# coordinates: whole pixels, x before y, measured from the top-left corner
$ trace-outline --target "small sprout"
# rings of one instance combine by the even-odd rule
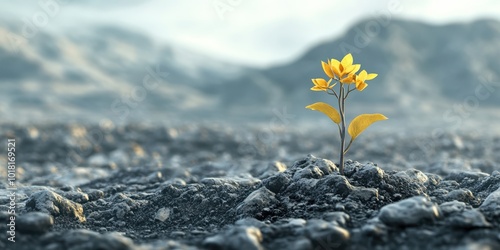
[[[345,101],[351,92],[357,90],[362,91],[369,85],[365,82],[376,78],[378,74],[370,73],[363,69],[359,74],[355,74],[360,70],[361,64],[353,64],[353,56],[349,53],[340,61],[333,59],[326,60],[328,62],[320,61],[324,72],[329,77],[328,81],[322,78],[311,79],[314,85],[311,89],[313,91],[324,91],[333,96],[337,99],[338,110],[326,103],[320,101],[305,107],[309,109],[321,112],[328,116],[338,127],[341,140],[340,151],[340,164],[339,169],[341,174],[344,175],[344,157],[354,140],[367,128],[376,121],[389,119],[381,114],[362,114],[353,119],[348,127],[347,131],[351,138],[346,148],[345,145],[346,133],[345,110]],[[333,88],[338,84],[338,91]]]

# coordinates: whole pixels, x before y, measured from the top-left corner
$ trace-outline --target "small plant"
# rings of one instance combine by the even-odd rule
[[[306,108],[322,112],[330,118],[338,126],[340,137],[340,159],[339,170],[341,175],[344,175],[344,157],[354,141],[365,129],[375,122],[388,119],[388,118],[381,114],[362,114],[354,118],[349,125],[347,131],[351,138],[346,148],[345,145],[346,133],[345,110],[345,103],[350,93],[356,90],[362,91],[369,85],[365,82],[373,79],[378,75],[374,73],[368,73],[364,70],[357,74],[361,66],[360,64],[353,64],[353,56],[349,53],[340,61],[335,59],[331,59],[326,62],[321,61],[322,67],[325,74],[329,77],[328,81],[322,78],[311,79],[314,85],[310,90],[317,91],[323,91],[336,97],[339,111],[327,103],[319,102],[306,106]],[[339,85],[337,92],[334,87]]]

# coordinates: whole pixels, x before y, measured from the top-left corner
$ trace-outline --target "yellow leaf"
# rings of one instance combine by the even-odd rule
[[[319,111],[323,113],[329,117],[332,121],[338,124],[341,122],[340,114],[339,114],[337,110],[330,105],[326,103],[322,102],[316,102],[316,103],[306,106],[307,110],[308,109]]]
[[[353,119],[348,128],[348,132],[352,139],[353,140],[358,136],[367,128],[372,124],[375,122],[388,119],[388,118],[381,114],[362,114]]]

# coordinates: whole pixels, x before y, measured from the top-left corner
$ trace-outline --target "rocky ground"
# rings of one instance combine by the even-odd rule
[[[338,140],[334,133],[273,128],[238,128],[219,125],[201,126],[191,125],[174,127],[50,125],[44,126],[26,126],[2,125],[0,139],[16,138],[17,173],[15,243],[10,242],[6,233],[0,240],[0,249],[290,249],[500,249],[500,136],[482,135],[475,133],[442,133],[438,135],[412,133],[366,132],[353,146],[347,157],[353,160],[346,161],[346,176],[340,176],[336,165]],[[0,231],[7,232],[9,197],[7,186],[7,167],[0,169],[1,178],[0,215],[5,223],[0,224]],[[7,166],[6,144],[0,157],[1,165]]]

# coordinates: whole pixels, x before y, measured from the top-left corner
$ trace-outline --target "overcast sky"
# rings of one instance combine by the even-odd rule
[[[419,1],[387,0],[340,1],[334,0],[201,0],[134,0],[74,1],[62,7],[43,29],[57,31],[61,28],[69,29],[84,28],[90,24],[110,24],[123,25],[145,33],[161,42],[179,44],[192,50],[225,60],[249,65],[262,66],[288,61],[302,54],[309,48],[320,42],[335,38],[360,19],[375,16],[381,13],[390,14],[392,18],[402,18],[434,23],[462,22],[482,18],[500,18],[500,1],[489,0],[479,1],[447,1],[423,0]],[[38,5],[38,1],[4,1],[0,12],[8,12],[10,19],[32,18],[37,12],[43,11],[42,7]],[[63,0],[42,0],[41,2],[61,1]],[[400,7],[395,9],[391,5]]]

